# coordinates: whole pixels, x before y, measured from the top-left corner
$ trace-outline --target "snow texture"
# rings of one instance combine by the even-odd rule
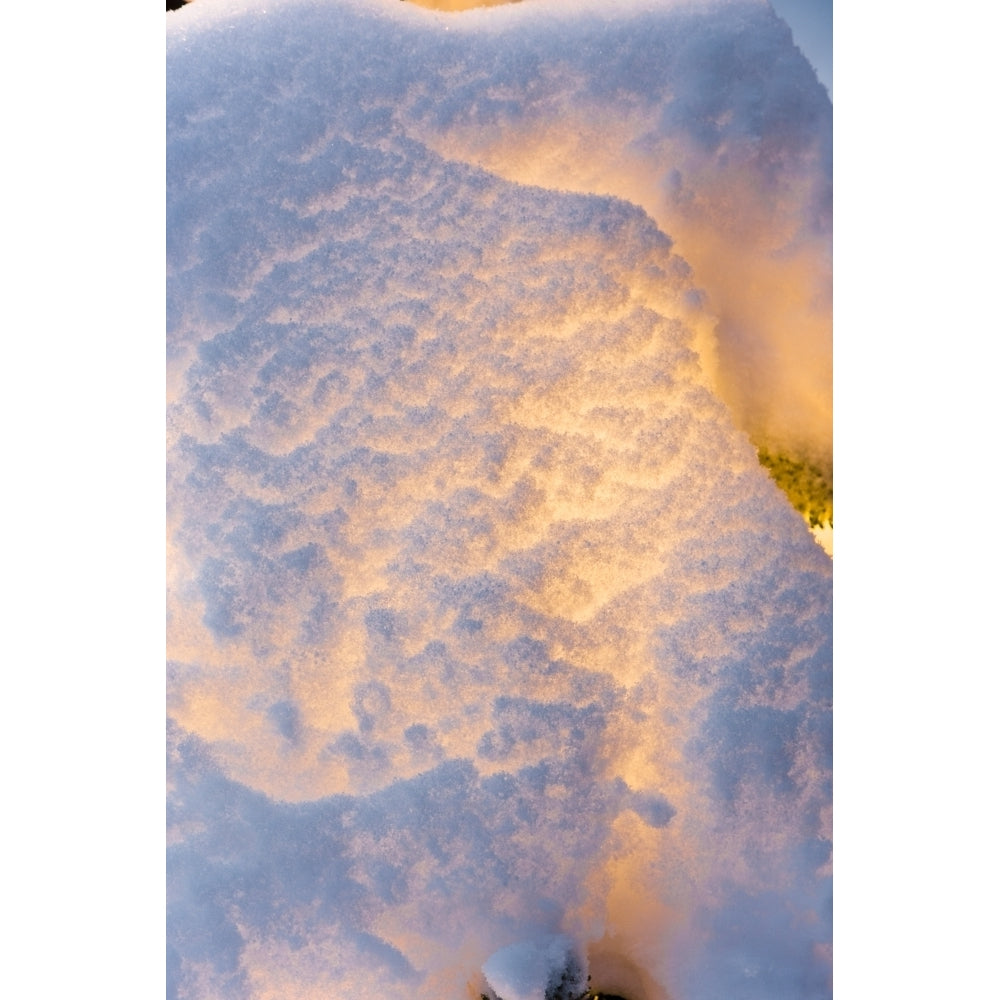
[[[487,960],[482,968],[489,986],[501,1000],[567,1000],[585,993],[587,987],[585,970],[577,955],[573,941],[565,935],[549,935],[533,941],[519,942],[501,949]]]
[[[630,1000],[829,997],[831,563],[757,461],[731,387],[741,364],[766,386],[783,379],[755,300],[732,297],[720,320],[729,276],[786,274],[790,285],[825,282],[828,100],[767,3],[522,3],[447,15],[391,0],[201,0],[168,17],[168,995],[180,998],[354,997],[478,997],[484,964],[510,946],[565,934],[606,992],[630,969]],[[691,211],[670,214],[662,183],[673,176]],[[785,390],[793,418],[770,427],[801,426],[801,382]],[[679,219],[692,255],[673,242],[667,218]],[[783,298],[774,305],[774,330],[794,311]],[[725,349],[727,322],[744,356]],[[822,419],[805,434],[822,448]]]

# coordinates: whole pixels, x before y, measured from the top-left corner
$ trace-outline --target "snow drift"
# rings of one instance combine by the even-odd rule
[[[747,429],[826,449],[822,398],[806,418],[825,361],[782,375],[793,315],[821,317],[828,248],[828,101],[766,3],[561,4],[542,0],[446,15],[387,0],[266,3],[201,0],[168,19],[168,685],[169,739],[168,990],[176,997],[384,997],[399,989],[427,1000],[483,990],[482,964],[508,947],[564,934],[589,960],[595,987],[637,999],[829,996],[830,562],[758,462]],[[803,325],[793,347],[801,358],[823,355],[822,334]],[[765,290],[783,274],[788,295],[772,300]],[[781,406],[754,409],[780,384]]]

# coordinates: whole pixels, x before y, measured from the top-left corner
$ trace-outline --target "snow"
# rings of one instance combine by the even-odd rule
[[[829,996],[831,562],[760,465],[748,432],[821,453],[829,447],[824,354],[829,322],[829,100],[768,5],[758,2],[569,4],[540,0],[447,14],[387,0],[197,0],[168,19],[168,692],[169,734],[168,989],[176,997],[379,997],[400,989],[427,1000],[493,988],[506,999],[537,994],[548,947],[572,947],[607,992],[616,973],[632,984],[629,999]]]
[[[561,987],[560,997],[578,996],[587,989],[585,970],[576,953],[573,941],[564,935],[548,935],[532,941],[518,942],[496,951],[483,965],[483,970],[490,988],[504,1000],[545,1000],[548,991]]]

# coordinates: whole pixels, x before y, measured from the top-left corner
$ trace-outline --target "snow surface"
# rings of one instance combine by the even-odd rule
[[[586,990],[586,973],[576,951],[574,942],[566,935],[545,935],[531,941],[519,942],[501,949],[484,962],[483,970],[489,986],[495,994],[507,1000],[546,1000],[547,990],[551,996],[557,987],[562,987],[561,997],[578,996]]]
[[[596,987],[637,1000],[829,996],[831,563],[759,464],[745,429],[820,450],[830,445],[823,401],[829,248],[829,100],[765,2],[562,4],[540,0],[446,15],[392,0],[200,0],[168,18],[168,692],[169,734],[168,993],[180,997],[427,997],[479,995],[484,962],[511,945],[566,934],[588,958]]]

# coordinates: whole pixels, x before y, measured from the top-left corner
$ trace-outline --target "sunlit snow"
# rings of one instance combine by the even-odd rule
[[[536,0],[446,14],[396,0],[200,0],[167,16],[168,610],[168,994],[175,997],[424,998],[537,995],[548,951],[578,954],[596,989],[638,1000],[803,1000],[830,996],[831,561],[756,457],[760,443],[829,462],[830,100],[767,2],[568,2]]]

